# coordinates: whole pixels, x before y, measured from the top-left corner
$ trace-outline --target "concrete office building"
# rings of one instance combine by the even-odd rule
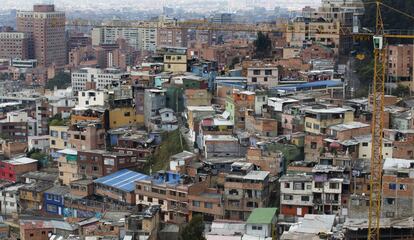
[[[20,32],[0,32],[0,58],[9,59],[27,59],[29,55],[28,46],[28,35],[24,33]]]
[[[29,58],[33,58],[37,59],[38,65],[43,67],[47,67],[53,64],[57,66],[63,66],[66,62],[66,58],[65,25],[65,13],[56,11],[54,5],[34,5],[33,11],[18,11],[16,17],[18,31],[26,33],[29,35]]]

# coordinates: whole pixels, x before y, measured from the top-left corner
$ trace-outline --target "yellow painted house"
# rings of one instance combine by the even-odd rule
[[[306,109],[305,126],[305,132],[309,133],[318,134],[325,134],[328,127],[339,124],[348,123],[354,121],[354,114],[352,109],[342,108],[329,108],[325,109]]]
[[[136,114],[135,108],[131,107],[118,107],[120,108],[115,108],[110,110],[109,113],[109,127],[112,129],[126,126],[137,125],[144,125],[144,114]]]
[[[62,150],[66,148],[70,148],[68,133],[69,126],[50,126],[49,129],[50,139],[49,137],[50,148],[56,150]]]

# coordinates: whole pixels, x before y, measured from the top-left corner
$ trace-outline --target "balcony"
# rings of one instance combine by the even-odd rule
[[[321,200],[323,199],[313,199],[313,203],[317,205],[321,205],[323,201]]]
[[[335,200],[327,199],[326,201],[325,199],[325,204],[338,205],[340,204],[340,201],[339,200]]]

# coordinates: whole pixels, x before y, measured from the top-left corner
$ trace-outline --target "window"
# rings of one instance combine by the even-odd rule
[[[125,117],[129,117],[130,116],[130,112],[125,112],[124,115]]]
[[[317,147],[317,143],[315,142],[311,142],[311,149],[316,149]]]
[[[306,127],[308,128],[312,128],[312,123],[308,122],[306,122]]]
[[[67,133],[65,132],[61,132],[61,137],[63,140],[67,140],[68,138]]]
[[[321,129],[320,128],[320,125],[316,124],[313,124],[313,128],[317,130]]]
[[[284,182],[284,188],[290,188],[290,183],[286,182],[285,184]]]
[[[149,202],[153,202],[153,201],[152,197],[148,197],[147,200]]]
[[[47,211],[50,212],[57,212],[57,206],[53,205],[47,204]]]
[[[252,228],[252,230],[262,230],[262,226],[253,225]]]
[[[394,183],[389,183],[389,189],[392,190],[396,190],[396,184]]]
[[[268,77],[264,77],[264,82],[268,82]]]
[[[253,75],[260,75],[260,70],[253,70]]]
[[[293,185],[293,190],[304,190],[305,188],[305,184],[302,182],[295,182]]]
[[[205,202],[204,205],[205,208],[209,208],[209,209],[213,208],[213,204],[211,203]]]
[[[368,142],[364,142],[363,141],[362,146],[367,147],[368,147]]]
[[[283,197],[284,200],[293,200],[293,195],[286,195],[286,193]]]
[[[405,184],[400,184],[399,186],[399,190],[403,190],[403,191],[407,190],[407,185]]]
[[[311,199],[310,198],[309,196],[301,196],[301,201],[307,202]]]
[[[51,136],[54,137],[58,137],[58,131],[51,130],[50,133]]]
[[[193,199],[192,204],[194,207],[200,207],[201,203],[200,205],[200,201],[194,201]]]
[[[256,77],[252,77],[252,82],[257,82],[257,78]]]
[[[330,189],[339,189],[339,183],[330,183],[329,186]]]
[[[272,70],[265,70],[265,75],[268,75],[266,76],[271,75],[272,75]]]
[[[386,198],[385,201],[387,205],[394,205],[395,201],[395,199],[393,198]]]

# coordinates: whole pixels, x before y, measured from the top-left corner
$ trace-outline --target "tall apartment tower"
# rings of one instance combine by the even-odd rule
[[[27,33],[29,36],[29,57],[37,59],[38,66],[47,67],[53,64],[57,66],[63,66],[66,62],[66,55],[65,50],[66,46],[65,39],[65,13],[56,11],[54,5],[34,5],[33,11],[18,11],[16,16],[17,24],[17,31]]]

